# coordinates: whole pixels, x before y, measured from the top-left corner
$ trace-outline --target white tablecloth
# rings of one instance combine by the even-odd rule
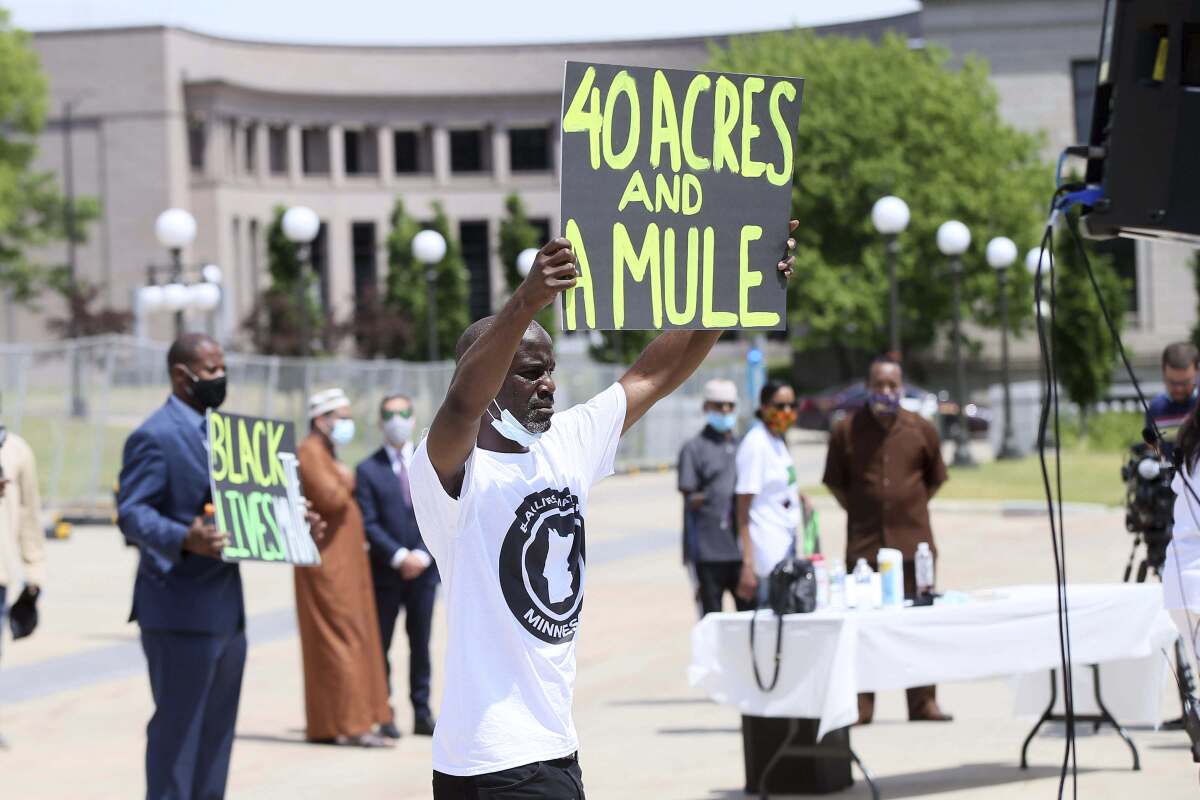
[[[857,692],[891,690],[938,683],[1045,673],[1060,664],[1056,591],[1051,585],[1012,587],[974,593],[967,604],[885,610],[837,612],[829,611],[784,617],[780,678],[774,692],[761,692],[754,679],[749,650],[751,612],[706,615],[693,629],[689,682],[718,702],[737,707],[742,713],[756,716],[820,718],[819,736],[857,721]],[[1073,664],[1086,665],[1142,659],[1160,677],[1167,666],[1160,653],[1174,642],[1176,631],[1162,604],[1162,589],[1156,584],[1071,585],[1068,598]],[[756,624],[756,659],[764,681],[771,681],[777,619],[768,611],[762,611]],[[1152,659],[1159,659],[1164,666],[1155,671]],[[1106,700],[1112,689],[1104,684]]]

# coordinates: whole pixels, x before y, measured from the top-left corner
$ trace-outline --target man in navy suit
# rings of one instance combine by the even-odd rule
[[[124,536],[141,550],[130,619],[138,621],[156,710],[147,727],[146,769],[147,799],[206,800],[224,797],[246,652],[242,588],[238,566],[220,560],[229,536],[204,519],[204,505],[211,501],[204,411],[221,406],[225,396],[226,371],[222,348],[203,334],[184,334],[171,347],[166,358],[172,391],[166,403],[146,420],[125,442],[118,494],[118,525]],[[310,509],[307,517],[314,536],[320,539],[324,524]]]
[[[396,394],[384,398],[380,407],[380,424],[386,441],[381,448],[358,465],[356,473],[356,498],[361,510],[369,545],[382,643],[390,690],[391,668],[389,652],[400,608],[405,608],[410,652],[409,669],[410,697],[414,712],[414,734],[433,735],[434,719],[429,706],[431,667],[429,649],[432,615],[439,576],[418,529],[409,488],[408,470],[413,450],[411,441],[414,424],[412,402],[407,396]],[[388,736],[399,738],[399,732],[392,722],[380,729]]]

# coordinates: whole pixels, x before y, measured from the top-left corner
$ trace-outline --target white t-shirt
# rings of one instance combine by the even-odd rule
[[[802,515],[796,472],[793,460],[785,442],[770,433],[761,421],[756,421],[743,438],[738,448],[736,458],[737,479],[735,493],[754,495],[749,511],[754,570],[759,577],[766,576],[787,554],[798,532]]]
[[[1165,607],[1169,609],[1189,608],[1200,613],[1200,506],[1184,484],[1183,470],[1175,474],[1171,487],[1176,496],[1174,508],[1174,523],[1171,543],[1167,546],[1166,557],[1162,572]],[[1192,490],[1200,496],[1200,479],[1189,476]]]
[[[450,775],[470,776],[567,756],[579,748],[571,711],[576,670],[575,639],[584,592],[586,507],[591,486],[611,474],[626,413],[626,394],[617,383],[586,403],[554,415],[550,429],[524,454],[506,454],[476,448],[468,458],[459,499],[447,496],[426,451],[427,439],[418,446],[410,470],[415,513],[425,542],[436,561],[445,591],[448,627],[443,698],[433,740],[433,769]]]

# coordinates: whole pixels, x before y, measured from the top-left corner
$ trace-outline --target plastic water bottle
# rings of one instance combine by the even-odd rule
[[[823,610],[829,606],[830,598],[830,576],[822,555],[818,553],[811,556],[816,586],[816,610]]]
[[[874,571],[864,558],[859,558],[853,572],[855,588],[856,607],[860,609],[868,609],[873,607],[873,581]]]
[[[917,598],[930,597],[933,593],[935,580],[934,559],[929,544],[925,542],[919,542],[915,556],[915,579]]]
[[[829,606],[835,610],[844,610],[848,607],[847,598],[847,586],[845,565],[841,559],[835,558],[831,560],[829,574]]]

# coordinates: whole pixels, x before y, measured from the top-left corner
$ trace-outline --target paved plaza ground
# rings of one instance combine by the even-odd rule
[[[592,798],[706,799],[742,797],[743,775],[739,716],[689,688],[685,676],[694,611],[680,558],[679,507],[672,473],[616,477],[595,489],[588,522],[589,584],[578,651],[576,712],[587,791]],[[5,645],[0,681],[0,728],[12,747],[0,753],[0,798],[134,798],[141,794],[144,727],[152,708],[136,627],[125,622],[136,559],[113,527],[78,528],[70,540],[49,543],[49,581],[40,629],[34,638]],[[300,651],[295,626],[291,569],[251,564],[244,568],[250,646],[228,794],[234,798],[419,798],[429,796],[430,739],[405,737],[394,751],[368,751],[309,745],[304,742]],[[1019,746],[1032,720],[1013,717],[1011,692],[1003,680],[943,686],[939,698],[957,720],[947,725],[903,722],[903,693],[881,694],[875,725],[852,731],[853,746],[876,775],[885,798],[1050,798],[1056,794],[1063,738],[1053,730],[1033,743],[1031,771],[1017,769]],[[1053,580],[1045,518],[1001,513],[996,507],[949,504],[937,508],[934,521],[941,551],[941,587],[967,589]],[[1145,769],[1132,773],[1123,743],[1111,732],[1079,736],[1079,798],[1188,798],[1200,792],[1183,733],[1134,730]],[[1121,510],[1071,513],[1067,519],[1071,579],[1078,582],[1118,581],[1130,545]],[[820,506],[826,552],[842,551],[844,516],[825,501]],[[438,669],[445,637],[441,608],[435,628],[435,708],[441,692]],[[399,685],[404,686],[405,641],[399,634],[392,654],[401,665]],[[804,452],[801,472],[814,472],[815,453]],[[841,797],[868,797],[860,780]],[[399,724],[408,729],[411,714],[401,701]]]

